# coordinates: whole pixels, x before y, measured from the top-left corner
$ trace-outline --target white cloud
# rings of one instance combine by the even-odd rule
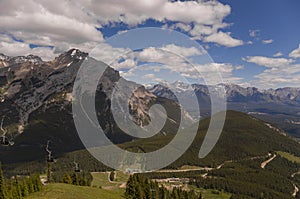
[[[160,82],[163,82],[164,80],[156,76],[155,74],[151,73],[149,74],[147,74],[143,76],[143,79],[147,80],[151,82],[158,82],[156,83]]]
[[[122,22],[131,25],[136,25],[141,23],[150,18],[163,22],[165,20],[175,21],[179,22],[186,23],[194,22],[198,24],[203,24],[212,25],[221,21],[229,14],[231,10],[230,6],[222,4],[216,1],[206,1],[208,2],[200,1],[187,1],[183,2],[179,1],[171,2],[167,0],[141,0],[137,1],[133,0],[115,0],[113,4],[111,1],[104,0],[100,1],[96,0],[92,0],[87,3],[85,3],[85,7],[92,12],[95,17],[103,24],[107,24],[111,22]]]
[[[191,71],[190,75],[192,78],[194,74],[197,74],[197,72],[200,72],[201,76],[204,77],[205,80],[207,84],[214,84],[223,83],[219,81],[222,80],[223,82],[230,83],[239,84],[244,79],[239,77],[234,77],[232,73],[236,66],[234,66],[228,63],[207,63],[209,64],[200,65],[196,65],[196,71]],[[216,75],[218,72],[220,76]],[[197,78],[196,75],[195,78]],[[199,79],[199,74],[198,77]]]
[[[295,61],[291,59],[281,58],[272,58],[260,56],[249,56],[245,58],[242,59],[245,61],[252,63],[254,63],[261,66],[270,67],[281,67],[286,66]]]
[[[23,40],[28,44],[30,43],[55,46],[58,51],[76,46],[90,47],[95,46],[95,42],[101,42],[103,38],[102,34],[96,28],[105,25],[112,26],[116,23],[121,22],[133,27],[144,22],[148,19],[153,19],[166,24],[166,21],[171,21],[176,23],[172,26],[187,32],[196,39],[202,39],[204,35],[208,36],[216,33],[221,29],[229,25],[223,22],[224,18],[230,14],[231,10],[230,6],[221,3],[217,1],[190,1],[146,0],[115,0],[113,3],[108,0],[80,0],[76,1],[62,0],[54,0],[50,1],[44,0],[37,1],[33,0],[24,1],[14,0],[4,0],[0,2],[0,24],[1,30],[9,33]],[[231,37],[229,33],[223,33],[232,41],[237,41]],[[225,42],[217,42],[222,46]],[[236,46],[225,43],[226,46]],[[92,49],[87,49],[88,52]]]
[[[185,59],[189,59],[189,57],[197,55],[202,55],[206,53],[208,53],[203,49],[198,49],[194,47],[187,47],[179,46],[172,44],[170,44],[165,46],[157,48],[153,47],[146,48],[139,52],[135,52],[135,55],[139,62],[153,62],[160,63],[168,65],[176,65],[187,64]]]
[[[115,61],[118,61],[121,57],[118,56],[125,56],[131,53],[132,51],[131,49],[117,48],[115,48],[105,43],[101,43],[95,47],[90,53],[89,55],[94,58],[105,63],[112,64],[112,63],[117,64]],[[128,59],[127,57],[124,59]]]
[[[249,30],[249,36],[251,37],[255,37],[259,36],[260,32],[260,30]]]
[[[98,25],[95,21],[89,20],[88,16],[78,7],[77,7],[72,3],[68,1],[37,1],[29,0],[22,3],[17,0],[5,0],[0,2],[0,26],[2,30],[9,32],[29,43],[52,45],[58,46],[60,42],[77,43],[81,43],[89,41],[102,41],[102,36],[100,32],[95,29]]]
[[[36,55],[42,57],[45,61],[51,60],[55,57],[54,50],[50,48],[43,47],[39,48],[35,48],[31,49],[29,45],[25,43],[17,42],[13,41],[11,37],[2,34],[1,36],[0,34],[0,52],[5,52],[6,55],[10,56],[29,55],[31,54]]]
[[[237,65],[236,67],[235,65],[235,70],[240,70],[244,69],[244,66],[242,65]]]
[[[248,62],[257,64],[258,65],[268,67],[264,71],[259,74],[254,76],[254,78],[251,82],[251,84],[257,87],[262,88],[271,88],[288,87],[286,86],[295,87],[299,87],[300,81],[300,64],[294,64],[295,60],[291,59],[282,58],[277,58],[283,54],[279,52],[274,55],[276,58],[272,58],[260,56],[247,57],[243,59]]]
[[[53,60],[56,55],[54,54],[53,49],[42,47],[44,48],[35,48],[31,49],[28,44],[16,42],[12,43],[2,42],[0,42],[0,52],[5,52],[5,55],[12,56],[17,56],[22,55],[26,56],[32,54],[32,55],[36,55],[41,57],[46,61]]]
[[[177,23],[173,25],[168,28],[175,29],[177,28],[186,32],[190,31],[192,29],[191,25],[183,23]]]
[[[262,40],[262,43],[265,44],[270,44],[274,42],[274,40],[270,39],[266,39],[268,40]]]
[[[195,48],[188,48],[171,44],[166,46],[157,48],[151,47],[138,51],[128,53],[121,58],[122,62],[121,63],[117,60],[111,65],[112,67],[123,70],[121,75],[126,78],[134,78],[135,82],[140,78],[142,78],[141,73],[144,77],[143,83],[146,80],[151,80],[155,82],[159,81],[161,77],[160,74],[166,74],[166,78],[173,79],[180,76],[187,78],[191,78],[197,81],[203,78],[210,84],[222,83],[222,77],[226,82],[235,83],[241,83],[242,78],[233,76],[233,71],[244,69],[241,65],[234,66],[228,63],[218,63],[198,64],[189,59],[190,63],[183,58],[189,58],[195,55],[202,55],[206,51],[202,52]],[[170,71],[167,76],[166,71]]]
[[[215,33],[204,38],[204,41],[207,42],[212,42],[228,47],[234,47],[238,46],[243,45],[243,41],[241,40],[236,39],[231,37],[230,34],[231,33],[225,33],[221,31],[217,32],[219,33]]]
[[[284,55],[280,52],[278,52],[274,54],[273,57],[280,57]]]
[[[256,80],[253,80],[252,84],[258,87],[263,88],[270,88],[289,87],[287,86],[294,87],[299,87],[300,81],[300,65],[298,64],[293,64],[295,65],[290,65],[286,67],[278,68],[270,68],[255,76]]]
[[[298,48],[292,51],[289,55],[289,57],[294,58],[295,59],[300,58],[300,43],[298,47]]]
[[[114,69],[119,70],[123,70],[132,68],[136,67],[136,62],[132,59],[126,59],[125,61],[118,63],[117,63],[113,65]]]
[[[203,39],[203,36],[208,35],[210,35],[216,32],[218,30],[216,29],[215,28],[211,26],[203,25],[196,24],[189,32],[189,34],[195,38],[195,39],[199,39],[199,40]]]
[[[187,58],[193,56],[197,55],[201,55],[207,53],[204,49],[202,49],[200,50],[194,47],[186,47],[178,46],[173,44],[169,44],[161,48],[163,50],[169,51],[169,52],[183,56]]]

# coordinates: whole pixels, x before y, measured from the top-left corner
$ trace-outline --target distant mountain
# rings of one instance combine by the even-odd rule
[[[178,96],[187,100],[192,96],[196,95],[198,99],[199,105],[201,112],[201,117],[206,117],[210,115],[210,104],[211,106],[209,90],[213,91],[217,91],[219,87],[225,88],[228,109],[240,111],[254,115],[269,122],[274,123],[291,134],[296,137],[300,137],[300,88],[289,88],[291,87],[284,88],[261,90],[254,87],[249,87],[245,88],[238,85],[232,84],[207,85],[195,84],[190,85],[180,82],[176,82],[167,86],[170,86],[170,88],[164,85],[155,85],[148,90],[157,96],[173,100],[177,98],[171,90],[175,91]],[[193,107],[198,106],[195,104],[190,104],[190,108],[189,111],[192,111]],[[191,116],[197,117],[197,115],[193,115]]]
[[[0,54],[0,67],[6,67],[11,65],[18,64],[26,62],[29,62],[35,65],[40,64],[44,61],[39,57],[34,55],[23,56],[11,57],[5,55],[1,53]]]
[[[4,169],[8,175],[27,174],[31,172],[44,172],[46,153],[45,149],[47,141],[51,140],[50,146],[54,158],[59,160],[53,165],[53,171],[68,171],[73,168],[74,156],[78,161],[80,166],[87,171],[100,171],[109,169],[96,160],[86,151],[77,134],[73,119],[71,102],[75,99],[72,95],[73,85],[78,70],[84,61],[93,63],[100,67],[106,67],[103,77],[99,81],[95,103],[99,123],[109,138],[120,147],[129,151],[142,152],[154,151],[168,144],[173,138],[179,127],[180,121],[180,106],[177,102],[179,97],[189,105],[183,112],[185,117],[190,118],[189,112],[193,118],[200,117],[193,112],[194,106],[200,106],[202,121],[192,124],[198,126],[198,132],[192,144],[184,154],[168,168],[177,169],[185,165],[199,166],[207,169],[196,171],[198,178],[204,178],[193,182],[215,189],[226,190],[233,193],[242,186],[244,191],[241,195],[254,198],[258,195],[271,194],[269,198],[290,198],[296,186],[300,184],[300,179],[296,174],[300,167],[299,163],[293,162],[287,157],[300,156],[300,144],[288,135],[284,130],[295,136],[300,135],[300,88],[288,88],[261,90],[252,87],[246,88],[231,84],[225,84],[209,86],[196,84],[190,85],[179,82],[170,85],[172,89],[164,85],[155,85],[150,88],[146,88],[138,84],[122,79],[126,83],[122,88],[124,92],[116,97],[123,98],[128,97],[124,93],[134,88],[134,92],[130,94],[128,105],[131,119],[139,126],[146,126],[150,121],[150,115],[149,110],[152,105],[158,103],[166,109],[168,118],[165,125],[158,135],[149,138],[139,139],[126,135],[116,124],[111,111],[111,95],[121,77],[117,71],[100,62],[91,58],[87,54],[76,49],[73,49],[60,55],[52,61],[46,62],[36,56],[10,57],[0,54],[0,115],[1,127],[6,130],[9,138],[14,137],[14,146],[0,146],[0,158]],[[228,111],[223,131],[216,145],[209,155],[202,160],[197,157],[210,121],[210,95],[208,91],[218,92],[221,87],[225,86],[228,108],[244,112]],[[196,95],[199,103],[193,104],[190,98]],[[274,157],[261,168],[262,163],[267,161]],[[285,158],[279,154],[288,154]],[[183,129],[188,132],[189,128]]]
[[[111,109],[111,103],[110,96],[113,90],[117,87],[116,84],[121,78],[118,72],[105,64],[89,57],[87,53],[82,52],[77,49],[72,49],[61,54],[52,61],[44,61],[36,56],[16,57],[0,56],[1,65],[0,66],[0,122],[3,123],[2,127],[7,132],[6,136],[10,139],[14,138],[14,146],[0,146],[0,158],[4,163],[13,162],[34,160],[44,158],[46,141],[51,139],[51,147],[57,156],[72,151],[84,148],[77,134],[72,115],[73,86],[78,70],[84,61],[95,64],[100,67],[105,67],[105,71],[98,83],[95,102],[96,111],[99,123],[109,139],[116,143],[121,143],[126,141],[130,141],[135,138],[124,133],[116,124]],[[154,95],[148,91],[141,85],[123,79],[124,84],[119,98],[129,99],[128,105],[131,119],[139,126],[146,126],[150,121],[149,109],[152,104],[158,103],[164,106],[168,110],[166,125],[161,131],[159,135],[173,134],[180,121],[179,106],[177,103],[165,98],[161,98]],[[15,156],[21,152],[22,156]],[[4,134],[1,128],[0,135]],[[127,91],[134,90],[134,92],[125,92]],[[90,98],[87,94],[85,97]]]

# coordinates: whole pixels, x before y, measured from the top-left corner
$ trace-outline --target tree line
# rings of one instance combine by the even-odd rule
[[[163,186],[159,186],[159,184],[148,179],[139,174],[135,174],[130,176],[128,181],[126,187],[125,195],[126,199],[180,199],[200,199],[202,198],[201,194],[197,194],[193,191],[186,191],[180,188],[174,188],[170,191]]]
[[[32,175],[28,177],[22,177],[14,176],[13,178],[9,179],[5,179],[3,175],[2,168],[0,162],[0,199],[21,199],[27,196],[32,193],[42,190],[42,184],[40,180],[40,176],[38,175]]]
[[[54,172],[52,178],[53,176],[53,181],[57,183],[62,183],[75,185],[80,186],[90,186],[92,181],[92,177],[90,173],[82,172],[70,172],[72,173],[66,172]]]

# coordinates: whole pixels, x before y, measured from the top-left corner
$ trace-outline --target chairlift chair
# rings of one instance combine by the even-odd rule
[[[13,139],[9,139],[5,136],[2,136],[0,139],[0,145],[5,146],[10,146],[14,145],[14,143]]]
[[[78,168],[74,168],[76,169],[74,170],[77,174],[78,173],[82,171]]]
[[[79,164],[78,163],[74,161],[75,167],[74,171],[76,172],[74,173],[78,173],[82,171],[79,169]]]
[[[54,162],[54,158],[51,156],[47,156],[47,162],[49,163],[53,163]]]
[[[1,145],[4,146],[9,146],[9,140],[6,138],[8,137],[2,136],[1,141]]]

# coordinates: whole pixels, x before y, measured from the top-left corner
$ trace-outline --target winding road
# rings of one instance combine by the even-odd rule
[[[261,168],[264,169],[267,165],[269,163],[274,159],[275,159],[277,155],[275,154],[267,160],[261,163]]]

